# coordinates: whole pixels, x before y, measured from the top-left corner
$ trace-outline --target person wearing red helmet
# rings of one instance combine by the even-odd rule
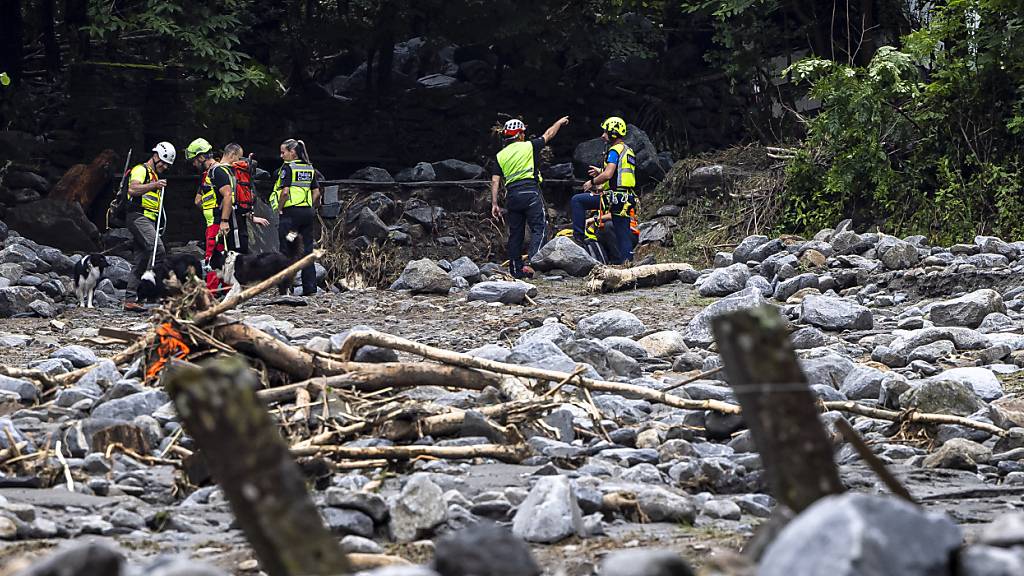
[[[496,156],[497,169],[492,169],[492,216],[496,219],[501,219],[503,214],[498,204],[498,192],[503,181],[506,190],[505,209],[509,229],[508,250],[510,273],[514,278],[529,278],[534,274],[529,262],[536,254],[545,238],[546,230],[546,218],[540,185],[542,181],[538,161],[541,149],[556,135],[562,126],[567,125],[570,119],[566,116],[553,123],[540,137],[526,141],[526,125],[520,119],[511,119],[504,124],[502,134],[507,144]],[[526,225],[530,227],[530,240],[526,262],[522,257]]]

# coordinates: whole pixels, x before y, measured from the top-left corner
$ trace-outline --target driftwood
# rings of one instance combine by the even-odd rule
[[[712,325],[725,370],[743,409],[743,415],[762,460],[771,491],[780,502],[799,513],[821,498],[844,491],[833,457],[833,447],[827,438],[818,414],[815,398],[802,371],[781,318],[774,308],[763,306],[750,310],[743,310],[715,318]]]
[[[830,410],[852,413],[872,418],[897,422],[907,421],[920,424],[938,425],[945,424],[959,425],[983,431],[998,437],[1006,436],[1008,431],[989,423],[975,421],[964,417],[942,414],[921,413],[913,411],[907,411],[901,412],[866,406],[852,401],[831,401],[821,403],[825,410]]]
[[[68,169],[48,195],[49,198],[56,198],[80,204],[86,214],[101,191],[109,184],[111,171],[119,168],[115,166],[116,154],[113,150],[105,149],[89,164],[77,164]]]
[[[510,445],[481,444],[468,446],[422,446],[416,445],[402,446],[366,447],[318,446],[298,447],[291,449],[294,456],[311,456],[319,454],[329,454],[338,458],[354,460],[367,459],[385,459],[391,461],[409,460],[422,457],[449,459],[491,458],[510,463],[518,463],[530,456],[530,450],[524,444]]]
[[[588,290],[593,293],[604,293],[622,290],[656,286],[666,284],[677,280],[680,272],[693,270],[692,265],[681,263],[668,263],[639,266],[630,268],[616,268],[605,266],[598,266],[591,270],[587,280]]]
[[[304,476],[290,455],[275,423],[254,391],[258,383],[251,369],[237,356],[213,362],[202,368],[181,362],[172,363],[163,380],[187,431],[205,455],[206,465],[224,492],[239,523],[260,562],[261,569],[273,576],[348,573],[351,567],[335,539],[324,526],[316,507],[306,489]]]
[[[445,363],[468,368],[475,368],[519,377],[536,379],[556,383],[571,378],[571,383],[594,392],[610,392],[628,396],[632,396],[678,408],[694,410],[713,410],[729,414],[738,414],[740,410],[739,406],[714,400],[694,400],[686,399],[641,386],[593,379],[562,372],[505,363],[476,357],[426,345],[391,335],[373,331],[352,331],[345,340],[338,356],[343,360],[351,359],[356,350],[365,345],[370,345],[402,351]]]

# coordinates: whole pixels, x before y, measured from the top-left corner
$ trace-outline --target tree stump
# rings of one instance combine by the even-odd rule
[[[48,197],[62,199],[66,201],[79,203],[82,207],[84,212],[88,214],[93,203],[110,181],[111,171],[119,169],[115,166],[116,154],[113,150],[105,149],[89,165],[77,164],[69,168],[50,192]]]
[[[819,417],[815,399],[795,355],[781,316],[773,306],[762,306],[721,316],[713,320],[713,328],[728,381],[735,389],[743,414],[764,465],[771,491],[779,501],[798,513],[822,497],[840,493],[843,489],[833,457],[833,446],[828,440]]]
[[[319,513],[307,491],[304,477],[280,435],[277,426],[255,393],[258,383],[254,374],[239,356],[208,362],[201,367],[179,362],[173,363],[164,374],[164,383],[188,432],[205,455],[210,472],[224,492],[264,571],[272,576],[328,575],[349,573],[349,562],[334,538],[324,526]]]

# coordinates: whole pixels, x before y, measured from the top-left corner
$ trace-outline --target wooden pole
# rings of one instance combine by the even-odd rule
[[[672,282],[678,279],[678,274],[683,271],[693,271],[692,265],[682,263],[667,263],[661,264],[646,265],[622,269],[605,266],[598,266],[591,270],[587,280],[587,287],[591,293],[603,293],[629,289],[657,286]]]
[[[798,513],[823,497],[844,492],[832,454],[833,448],[818,417],[816,402],[795,355],[782,319],[777,310],[768,305],[721,316],[711,321],[729,383],[734,387],[746,421],[761,457],[772,492],[779,501]]]
[[[259,560],[262,570],[273,576],[327,575],[349,573],[350,566],[336,540],[324,526],[317,509],[306,489],[305,479],[283,440],[277,426],[255,393],[259,385],[257,378],[240,357],[229,357],[200,367],[176,361],[165,370],[163,380],[188,433],[205,455],[211,474],[223,490],[240,525]]]

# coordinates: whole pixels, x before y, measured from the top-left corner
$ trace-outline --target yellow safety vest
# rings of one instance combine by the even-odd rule
[[[535,179],[537,183],[542,182],[542,178],[536,168],[532,142],[526,141],[510,143],[497,154],[497,160],[504,176],[506,186],[528,179]]]
[[[127,191],[129,206],[133,204],[137,206],[141,205],[143,215],[149,219],[155,222],[157,218],[162,190],[158,189],[143,194],[140,198],[132,197]],[[144,179],[143,184],[154,182],[159,178],[156,172],[149,166],[143,163],[132,168],[131,172],[134,173],[136,168],[140,167],[144,168],[146,175]]]
[[[627,216],[635,201],[634,189],[636,184],[635,170],[636,164],[635,155],[632,149],[622,141],[612,146],[609,151],[614,150],[618,152],[618,157],[614,179],[606,183],[601,187],[605,190],[610,190],[610,203],[616,216]]]
[[[315,176],[315,170],[313,166],[296,160],[287,162],[291,167],[291,183],[289,187],[289,196],[285,203],[284,208],[296,206],[312,206],[312,196],[311,191]],[[274,185],[270,204],[273,209],[277,211],[278,199],[282,186],[283,166]]]
[[[217,192],[214,190],[209,169],[203,175],[201,186],[201,197],[203,213],[207,226],[212,226],[216,218],[215,211],[217,204]]]

